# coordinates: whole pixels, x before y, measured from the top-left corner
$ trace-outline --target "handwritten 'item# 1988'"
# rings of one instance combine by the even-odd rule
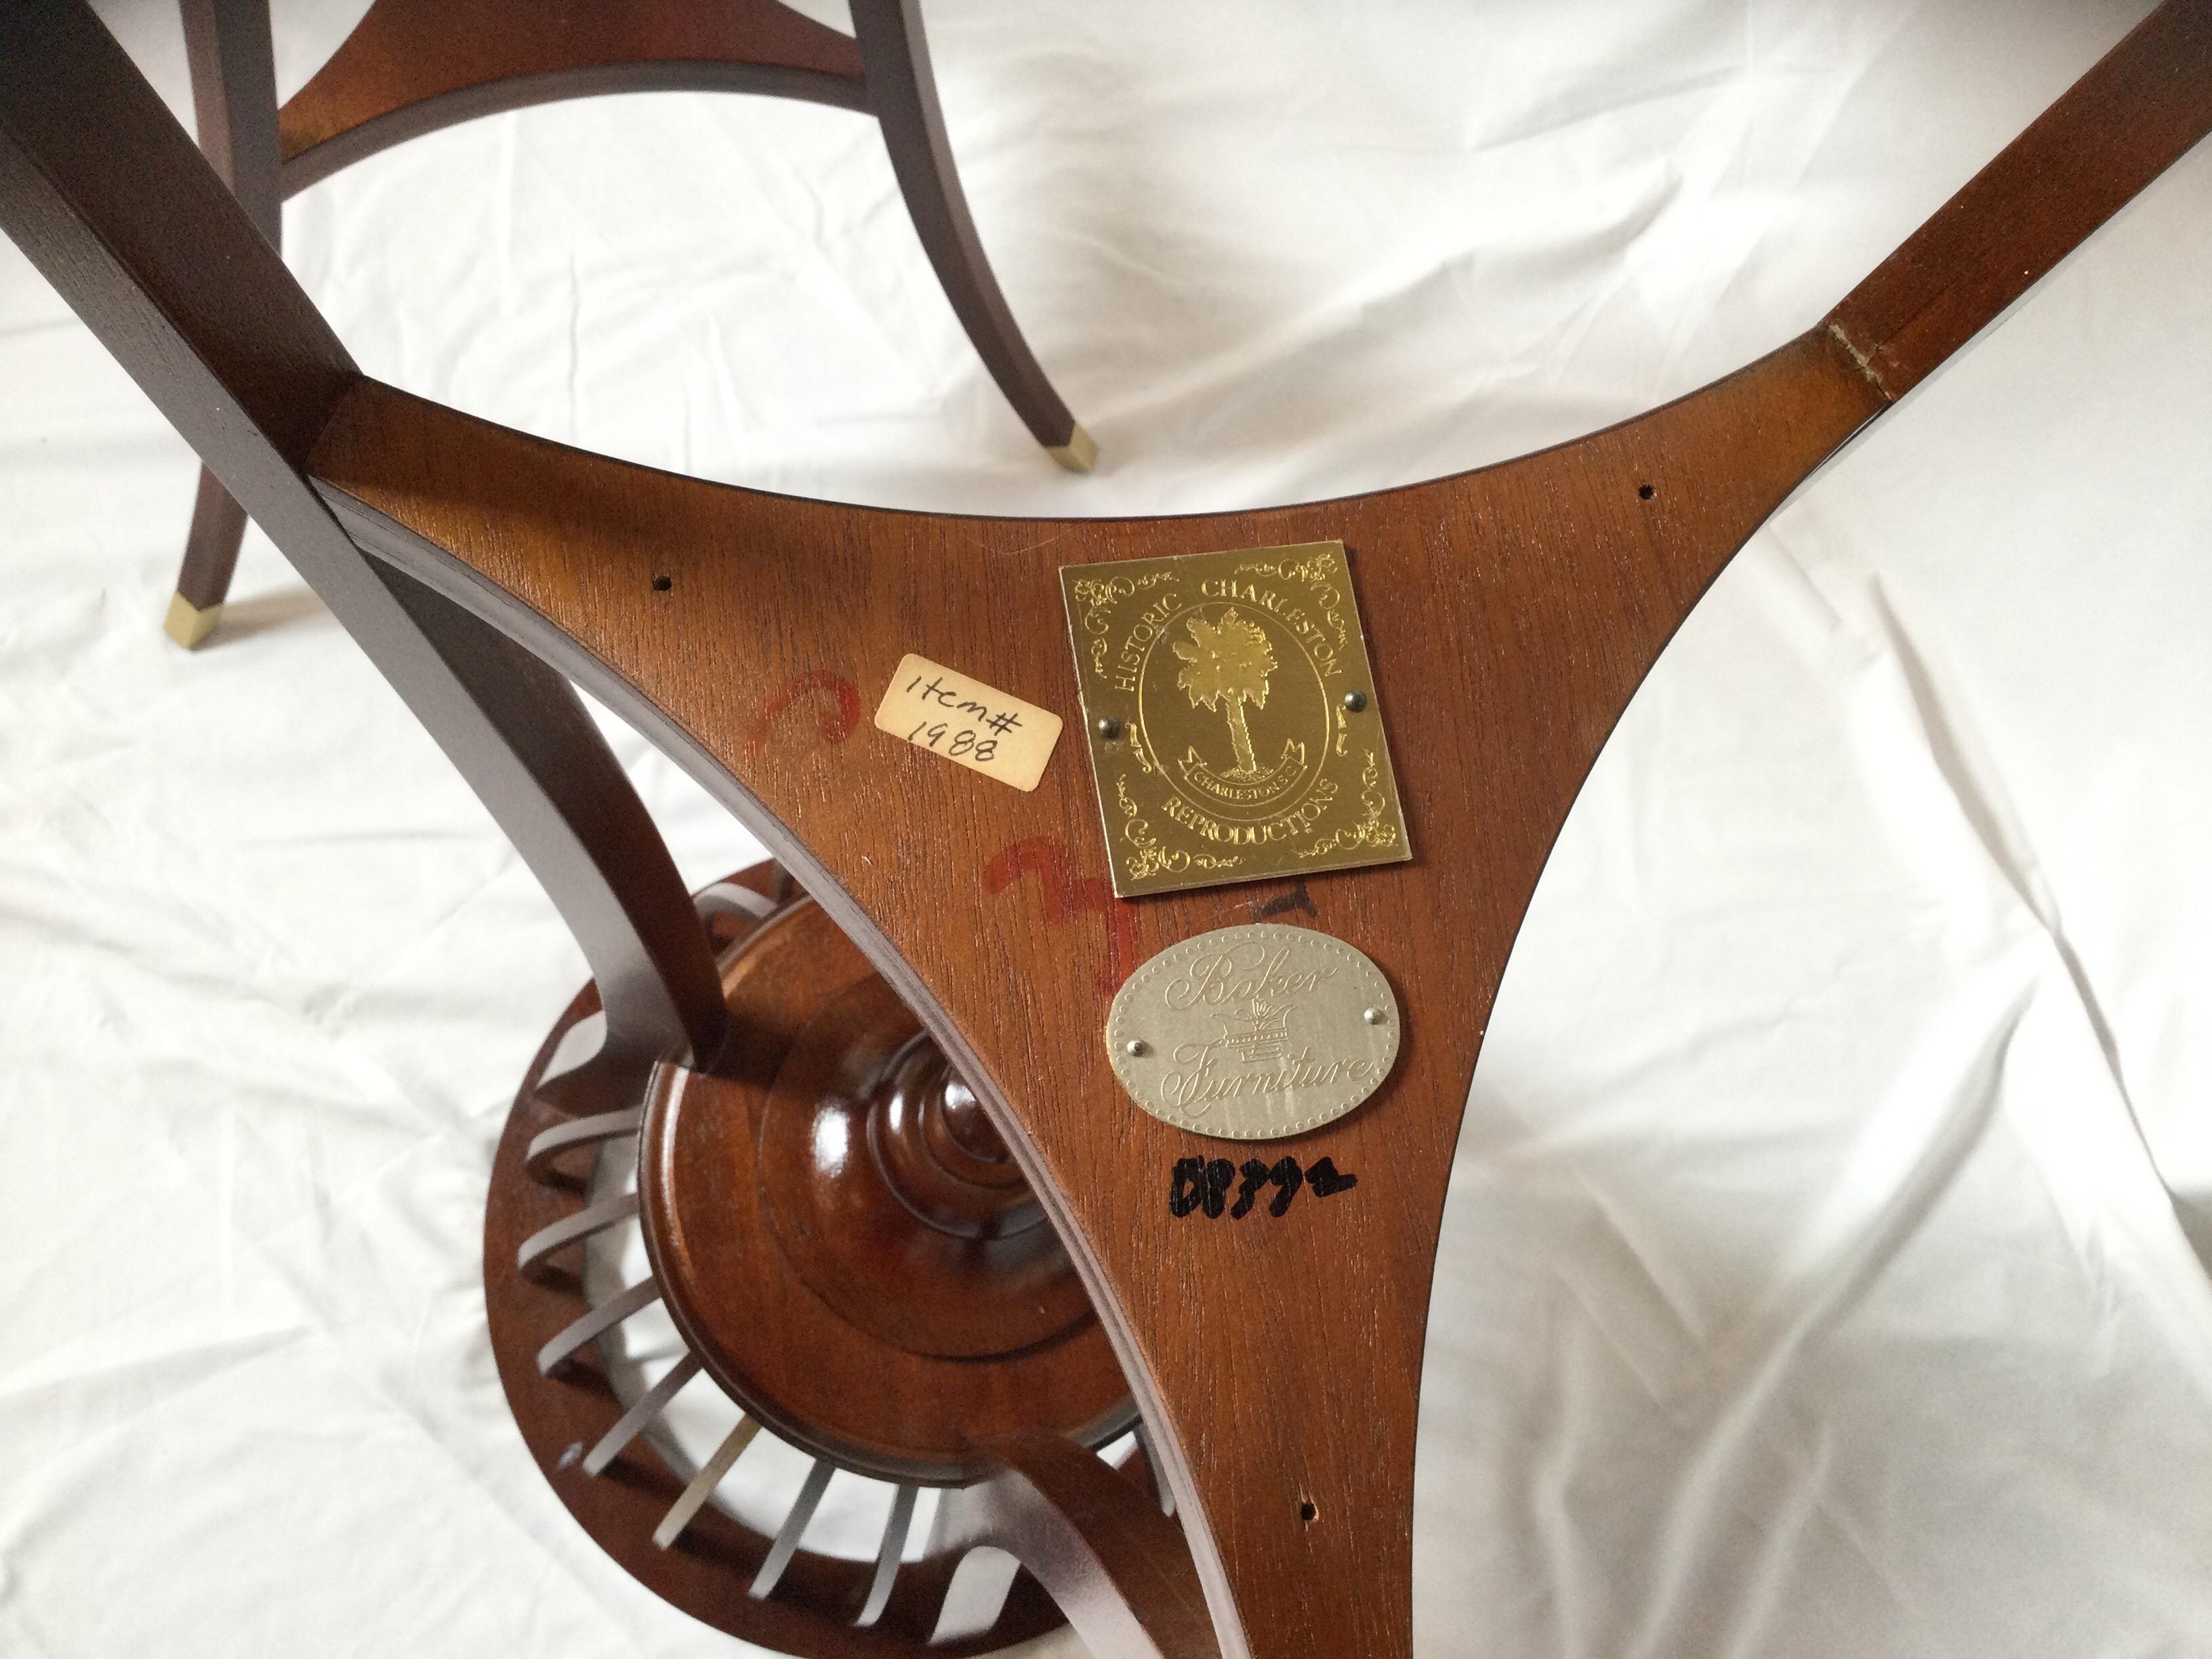
[[[1060,571],[1115,895],[1122,897],[1403,860],[1411,854],[1345,551],[1339,541],[1066,567]]]

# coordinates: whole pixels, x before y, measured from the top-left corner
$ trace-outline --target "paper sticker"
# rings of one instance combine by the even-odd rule
[[[1060,716],[911,653],[902,659],[877,711],[874,722],[878,729],[1026,793],[1036,787],[1064,724]]]

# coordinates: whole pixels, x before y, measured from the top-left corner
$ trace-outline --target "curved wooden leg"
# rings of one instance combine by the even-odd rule
[[[279,119],[287,193],[296,191],[387,147],[454,123],[536,104],[603,94],[656,90],[715,90],[791,97],[864,112],[869,106],[857,51],[851,39],[774,0],[594,0],[588,5],[546,5],[540,0],[374,0],[349,37],[310,81],[283,106]]]
[[[397,602],[436,660],[403,666],[363,628],[352,630],[489,809],[562,915],[585,955],[607,1017],[603,1046],[570,1084],[577,1109],[605,1109],[607,1089],[635,1094],[652,1065],[665,1058],[711,1066],[726,1035],[727,1015],[705,927],[647,810],[572,685],[543,662],[444,595],[356,550],[354,556]]]
[[[281,246],[281,179],[273,56],[267,0],[180,0],[199,147],[273,248]],[[247,514],[213,476],[203,467],[182,566],[163,626],[171,637],[188,650],[202,644],[218,626],[242,541]]]
[[[163,627],[171,637],[187,650],[198,647],[218,626],[247,523],[246,512],[205,467],[202,468],[184,559]]]
[[[366,556],[342,530],[299,469],[310,444],[359,372],[270,246],[90,11],[70,0],[13,0],[0,8],[0,223],[325,601],[479,795],[554,901],[580,945],[607,1008],[607,1036],[593,1066],[599,1076],[643,1077],[662,1058],[710,1063],[727,1027],[705,931],[663,842],[580,698],[562,678],[452,601]],[[212,0],[222,16],[245,0]]]
[[[1097,458],[1096,443],[1074,418],[1038,364],[1004,299],[977,235],[949,148],[916,0],[852,0],[851,12],[867,84],[899,185],[924,247],[957,315],[998,385],[1039,443],[1065,468],[1089,471]]]

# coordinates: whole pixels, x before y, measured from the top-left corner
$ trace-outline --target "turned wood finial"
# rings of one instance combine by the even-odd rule
[[[938,1480],[978,1474],[987,1466],[974,1447],[995,1436],[1045,1431],[1090,1439],[1131,1417],[1126,1386],[1073,1262],[975,1094],[855,945],[812,902],[801,900],[764,923],[724,965],[734,1039],[714,1071],[672,1073],[647,1109],[641,1143],[641,1217],[668,1310],[707,1370],[732,1395],[788,1438],[891,1479]]]
[[[916,1218],[942,1232],[964,1239],[1001,1238],[1036,1227],[1044,1220],[1042,1209],[974,1092],[957,1074],[936,1043],[924,1033],[918,1033],[886,1065],[870,1096],[866,1115],[868,1146],[889,1188]]]

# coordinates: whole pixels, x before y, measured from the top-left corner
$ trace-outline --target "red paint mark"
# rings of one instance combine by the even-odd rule
[[[849,738],[860,720],[860,706],[858,690],[850,680],[824,670],[810,670],[788,677],[769,697],[763,712],[747,730],[744,744],[747,755],[755,754],[766,744],[775,724],[801,698],[825,693],[833,700],[833,706],[824,707],[818,714],[818,731],[823,744],[830,746],[841,744]]]
[[[1109,996],[1117,991],[1133,969],[1136,945],[1134,918],[1127,907],[1115,900],[1106,880],[1101,877],[1073,878],[1064,847],[1056,836],[1036,836],[1014,843],[992,859],[982,872],[986,892],[996,896],[1014,884],[1024,873],[1038,876],[1046,900],[1048,921],[1054,928],[1064,927],[1081,912],[1097,911],[1107,928],[1106,963],[1097,984]]]

